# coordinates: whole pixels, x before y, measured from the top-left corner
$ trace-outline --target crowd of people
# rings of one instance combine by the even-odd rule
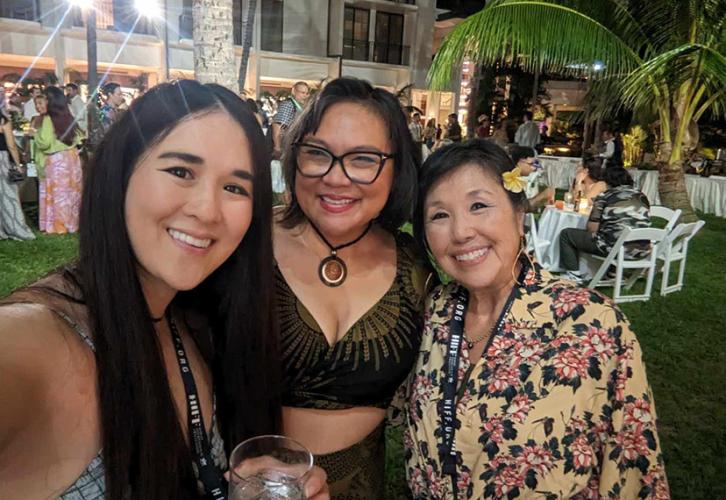
[[[439,135],[434,121],[415,126],[394,95],[356,78],[334,79],[313,96],[297,85],[288,110],[273,119],[271,149],[252,105],[224,87],[187,80],[156,85],[115,118],[88,165],[82,188],[78,259],[40,281],[16,291],[0,303],[0,398],[3,402],[0,441],[0,488],[5,498],[120,499],[133,498],[225,498],[227,458],[235,444],[260,434],[285,434],[314,453],[316,465],[304,484],[308,499],[385,499],[385,426],[403,429],[405,472],[413,499],[580,496],[666,499],[669,495],[652,400],[638,343],[623,313],[603,295],[548,273],[525,252],[523,220],[529,201],[517,178],[529,157],[516,162],[492,140],[464,140],[455,114]],[[63,112],[42,120],[63,160],[69,163],[77,134]],[[286,194],[285,203],[273,208],[273,158],[278,158]],[[422,147],[433,140],[442,142],[422,164]],[[596,175],[590,170],[579,181],[594,187]],[[48,115],[60,99],[48,94]],[[413,236],[400,229],[411,221]],[[442,284],[436,267],[449,278]]]

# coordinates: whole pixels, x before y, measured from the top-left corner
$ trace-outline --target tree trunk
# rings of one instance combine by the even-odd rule
[[[245,89],[245,83],[253,32],[257,0],[247,0],[247,8],[243,23],[242,52],[238,78],[238,88],[240,93],[243,93]]]
[[[194,62],[195,78],[203,83],[217,83],[231,89],[235,88],[236,77],[233,38],[233,29],[232,0],[193,0],[193,18]]]
[[[679,222],[693,222],[698,220],[697,216],[691,205],[687,192],[685,184],[685,178],[683,168],[683,161],[679,161],[671,164],[663,163],[659,163],[659,192],[662,206],[663,205],[673,209],[681,209],[682,213]]]

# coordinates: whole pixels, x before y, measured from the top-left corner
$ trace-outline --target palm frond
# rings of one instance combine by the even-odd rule
[[[512,64],[518,64],[530,72],[537,68],[565,74],[582,73],[584,68],[590,68],[594,61],[603,61],[605,65],[603,76],[631,71],[640,64],[639,55],[621,38],[613,31],[597,20],[561,2],[542,0],[494,0],[478,13],[464,21],[450,33],[438,51],[429,74],[429,84],[436,89],[446,88],[451,80],[452,70],[466,57],[488,65],[502,60]]]

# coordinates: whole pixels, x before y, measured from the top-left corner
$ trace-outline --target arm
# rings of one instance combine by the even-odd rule
[[[619,312],[613,309],[612,313],[604,316],[602,326],[613,332],[616,351],[604,369],[610,395],[603,409],[610,412],[609,432],[603,444],[603,461],[599,487],[599,492],[602,497],[665,499],[669,498],[669,490],[656,426],[657,418],[652,393],[647,380],[641,349],[627,321]]]
[[[45,152],[49,150],[55,140],[55,133],[51,119],[47,116],[43,118],[40,127],[34,136],[36,146],[41,152]]]
[[[2,131],[4,135],[10,155],[16,165],[21,165],[20,157],[12,130],[12,126],[9,120],[6,120],[2,126]]]
[[[273,122],[272,127],[272,136],[273,140],[274,152],[273,158],[278,159],[280,156],[281,148],[282,150],[281,138],[282,124],[275,122]]]

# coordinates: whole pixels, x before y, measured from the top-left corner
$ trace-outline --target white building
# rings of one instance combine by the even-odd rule
[[[453,96],[449,93],[427,92],[425,80],[432,58],[436,12],[435,0],[258,0],[253,39],[245,86],[251,96],[288,90],[294,81],[303,80],[315,85],[340,75],[358,77],[395,92],[405,88],[409,89],[408,102],[424,110],[428,116],[441,119],[453,109]],[[80,12],[68,7],[68,0],[0,0],[0,78],[12,74],[25,74],[38,78],[52,72],[62,83],[87,79],[86,46],[86,32]],[[97,7],[97,45],[99,74],[108,73],[108,80],[120,82],[124,87],[136,87],[145,81],[150,86],[165,79],[166,63],[163,30],[145,20],[137,21],[133,0],[94,0]],[[191,0],[166,0],[169,47],[169,73],[172,78],[193,76]],[[234,0],[235,44],[241,43],[241,13],[247,9],[246,0]],[[236,49],[238,60],[242,49],[238,44]]]

